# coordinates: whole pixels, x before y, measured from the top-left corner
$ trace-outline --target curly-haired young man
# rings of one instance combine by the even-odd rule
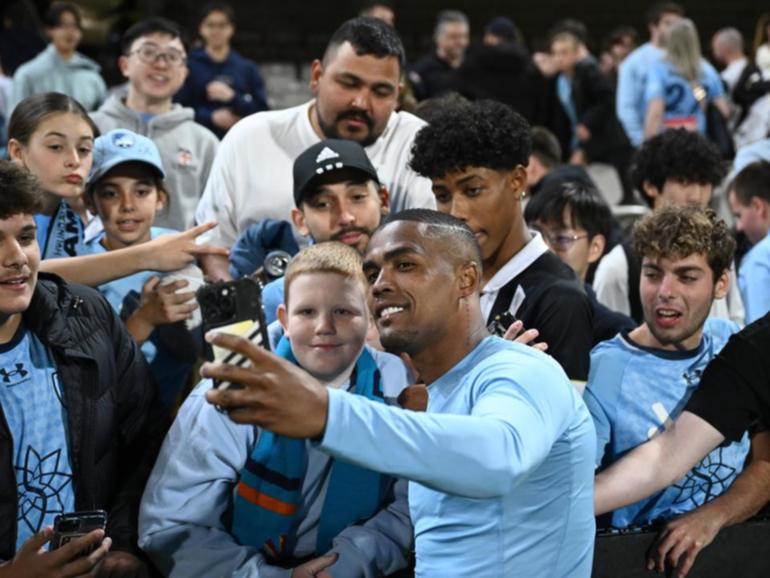
[[[471,227],[481,248],[483,265],[481,303],[483,315],[489,322],[507,312],[523,322],[525,327],[538,329],[540,340],[549,343],[548,351],[562,366],[572,380],[585,381],[588,372],[589,354],[592,343],[592,316],[590,303],[573,271],[551,252],[540,234],[528,230],[521,208],[526,186],[526,169],[531,147],[530,129],[525,119],[504,105],[489,101],[454,105],[438,115],[416,136],[411,165],[416,172],[431,179],[438,210],[458,218]]]
[[[738,328],[735,323],[720,319],[707,319],[713,299],[724,296],[729,282],[728,271],[736,244],[724,222],[718,219],[713,211],[692,207],[670,206],[638,222],[634,232],[635,249],[642,259],[641,297],[645,321],[636,328],[598,345],[591,353],[591,371],[584,398],[593,416],[597,432],[597,466],[608,466],[626,452],[668,426],[698,381],[703,369]],[[613,513],[611,525],[621,527],[647,523],[691,510],[724,491],[741,470],[749,445],[745,438],[740,442],[717,450],[685,477],[662,492]]]
[[[747,430],[758,421],[770,424],[770,394],[767,350],[770,343],[770,314],[729,338],[730,322],[706,318],[711,299],[724,293],[734,242],[724,223],[712,212],[692,207],[667,207],[641,222],[635,230],[636,247],[643,260],[642,292],[646,322],[632,332],[600,345],[592,352],[591,374],[584,398],[595,420],[599,450],[597,458],[605,466],[629,454],[596,478],[595,513],[611,512],[614,526],[641,523],[698,508],[668,523],[648,562],[662,572],[667,563],[677,567],[677,576],[686,576],[700,550],[710,544],[720,529],[752,517],[770,498],[770,455],[767,430],[752,436],[751,460],[743,469]]]
[[[670,205],[693,205],[703,207],[708,206],[714,189],[726,175],[726,167],[717,148],[701,134],[683,129],[667,131],[645,142],[634,158],[631,175],[635,188],[643,193],[643,198],[653,210]],[[639,295],[640,261],[634,250],[633,242],[629,239],[614,248],[602,259],[597,268],[593,283],[599,301],[611,309],[629,315],[639,323],[644,319]],[[737,293],[731,289],[728,300],[721,299],[715,302],[713,316],[729,318],[741,323],[743,314]]]

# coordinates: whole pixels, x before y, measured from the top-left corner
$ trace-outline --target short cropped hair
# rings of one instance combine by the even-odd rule
[[[531,154],[537,158],[546,168],[551,168],[561,163],[562,157],[562,149],[557,137],[547,128],[540,126],[534,126],[531,130]]]
[[[53,2],[46,12],[43,19],[44,26],[47,28],[55,28],[61,25],[61,18],[63,14],[68,13],[72,15],[78,28],[82,30],[82,15],[80,9],[76,4],[69,2]]]
[[[346,21],[336,30],[330,39],[323,58],[325,63],[339,47],[346,42],[350,43],[358,56],[370,55],[380,58],[392,56],[397,58],[401,71],[405,66],[405,51],[401,40],[398,34],[391,26],[379,19],[368,16],[361,16]]]
[[[126,55],[130,52],[132,44],[138,39],[153,34],[162,34],[177,38],[181,41],[186,51],[188,50],[188,43],[184,31],[177,23],[162,17],[155,17],[138,22],[129,28],[123,35],[121,39],[121,49],[123,54]]]
[[[496,102],[482,100],[448,107],[435,116],[430,124],[422,128],[418,133],[413,144],[410,165],[417,173],[428,178],[440,178],[449,173],[460,171],[470,167],[481,167],[496,170],[512,170],[518,166],[527,166],[532,144],[529,124],[524,118],[506,105]]]
[[[473,231],[465,222],[451,215],[430,209],[407,209],[389,215],[380,226],[378,230],[393,222],[412,222],[426,225],[426,237],[446,242],[452,249],[452,253],[446,256],[454,256],[463,261],[474,261],[481,269],[482,263],[481,251]]]
[[[714,275],[714,283],[730,267],[735,252],[736,242],[725,223],[713,210],[692,206],[667,206],[647,216],[635,224],[633,231],[633,240],[636,253],[641,257],[655,258],[682,259],[694,254],[704,254]]]
[[[681,5],[671,2],[659,2],[649,7],[646,13],[646,20],[648,24],[657,26],[664,14],[675,14],[684,18],[685,15],[685,10]]]
[[[15,215],[33,215],[42,211],[42,193],[37,180],[31,173],[12,162],[0,159],[0,220],[5,220]]]
[[[356,250],[349,246],[339,242],[330,241],[316,244],[303,249],[293,257],[287,268],[285,275],[285,301],[288,306],[291,283],[300,275],[312,273],[334,273],[353,280],[361,286],[362,291],[365,295],[368,287],[363,271],[362,257]]]
[[[752,198],[757,197],[766,202],[770,203],[770,163],[766,161],[762,160],[748,165],[735,176],[727,190],[732,191],[741,204],[746,205],[750,204]]]
[[[612,233],[612,216],[610,207],[596,188],[587,186],[580,183],[567,181],[550,186],[533,197],[526,206],[524,214],[525,220],[529,223],[539,222],[546,223],[555,223],[565,227],[564,216],[564,208],[569,208],[573,225],[585,229],[590,239],[600,234],[609,241]]]
[[[645,180],[649,182],[660,191],[667,180],[671,180],[689,183],[710,184],[717,187],[726,175],[727,168],[717,147],[700,133],[681,128],[666,131],[645,142],[637,152],[633,160],[630,172],[634,186],[642,193]],[[652,199],[643,194],[645,201],[652,207]]]
[[[441,33],[443,27],[447,24],[462,24],[469,25],[469,21],[467,15],[460,11],[456,10],[444,10],[439,13],[437,18],[436,25],[434,32],[434,38],[437,38]]]

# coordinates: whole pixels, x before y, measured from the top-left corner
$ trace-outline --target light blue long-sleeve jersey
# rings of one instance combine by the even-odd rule
[[[596,436],[588,410],[561,368],[552,358],[532,348],[489,336],[447,373],[429,386],[428,413],[409,412],[370,403],[344,392],[329,390],[328,421],[320,448],[331,455],[371,469],[410,479],[409,490],[410,514],[416,531],[416,577],[490,577],[587,578],[591,571],[594,538],[593,493],[593,463]]]
[[[671,351],[641,347],[623,334],[596,346],[591,355],[591,369],[584,397],[595,423],[597,434],[597,465],[609,466],[631,450],[664,430],[678,416],[697,387],[703,370],[739,327],[732,321],[709,318],[706,323],[700,345],[693,351]],[[667,488],[633,504],[613,511],[611,523],[617,527],[646,524],[660,518],[668,518],[693,510],[725,491],[740,472],[749,448],[748,437],[741,441],[715,449],[681,479]]]
[[[648,73],[654,63],[662,58],[663,51],[651,43],[647,42],[632,52],[622,63],[619,70],[616,98],[616,113],[631,143],[636,147],[640,147],[644,139],[644,122],[646,111],[645,91]]]
[[[741,295],[746,311],[746,325],[764,316],[770,309],[770,232],[765,237],[752,247],[742,260],[738,274],[738,283]]]

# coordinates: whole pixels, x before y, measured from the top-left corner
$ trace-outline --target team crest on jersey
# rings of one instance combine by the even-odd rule
[[[23,363],[15,363],[13,368],[0,368],[0,378],[4,384],[16,384],[21,382],[29,375],[29,371],[26,370]]]
[[[180,148],[178,154],[178,161],[181,166],[189,166],[193,160],[192,153],[189,149]]]

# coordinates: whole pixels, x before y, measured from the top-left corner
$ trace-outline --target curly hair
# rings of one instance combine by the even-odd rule
[[[440,178],[449,173],[460,171],[469,167],[482,167],[497,170],[511,170],[520,165],[527,166],[531,150],[531,134],[529,125],[523,117],[504,104],[491,101],[477,101],[470,103],[458,103],[443,110],[434,117],[431,123],[420,130],[413,145],[410,166],[418,173],[429,178]]]
[[[0,160],[0,220],[5,220],[15,215],[23,214],[28,215],[34,215],[42,210],[41,192],[38,182],[29,172],[9,161]]]
[[[701,134],[681,128],[666,131],[645,142],[636,154],[631,169],[631,176],[634,186],[643,193],[646,180],[659,190],[662,190],[666,181],[671,180],[688,183],[706,183],[717,186],[727,174],[727,168],[717,147]],[[645,201],[652,207],[652,200],[648,195],[643,194]]]
[[[634,249],[640,257],[679,259],[685,258],[693,254],[705,254],[709,265],[713,272],[715,282],[732,264],[736,243],[726,224],[713,210],[690,206],[667,206],[640,220],[634,227],[633,233]]]

